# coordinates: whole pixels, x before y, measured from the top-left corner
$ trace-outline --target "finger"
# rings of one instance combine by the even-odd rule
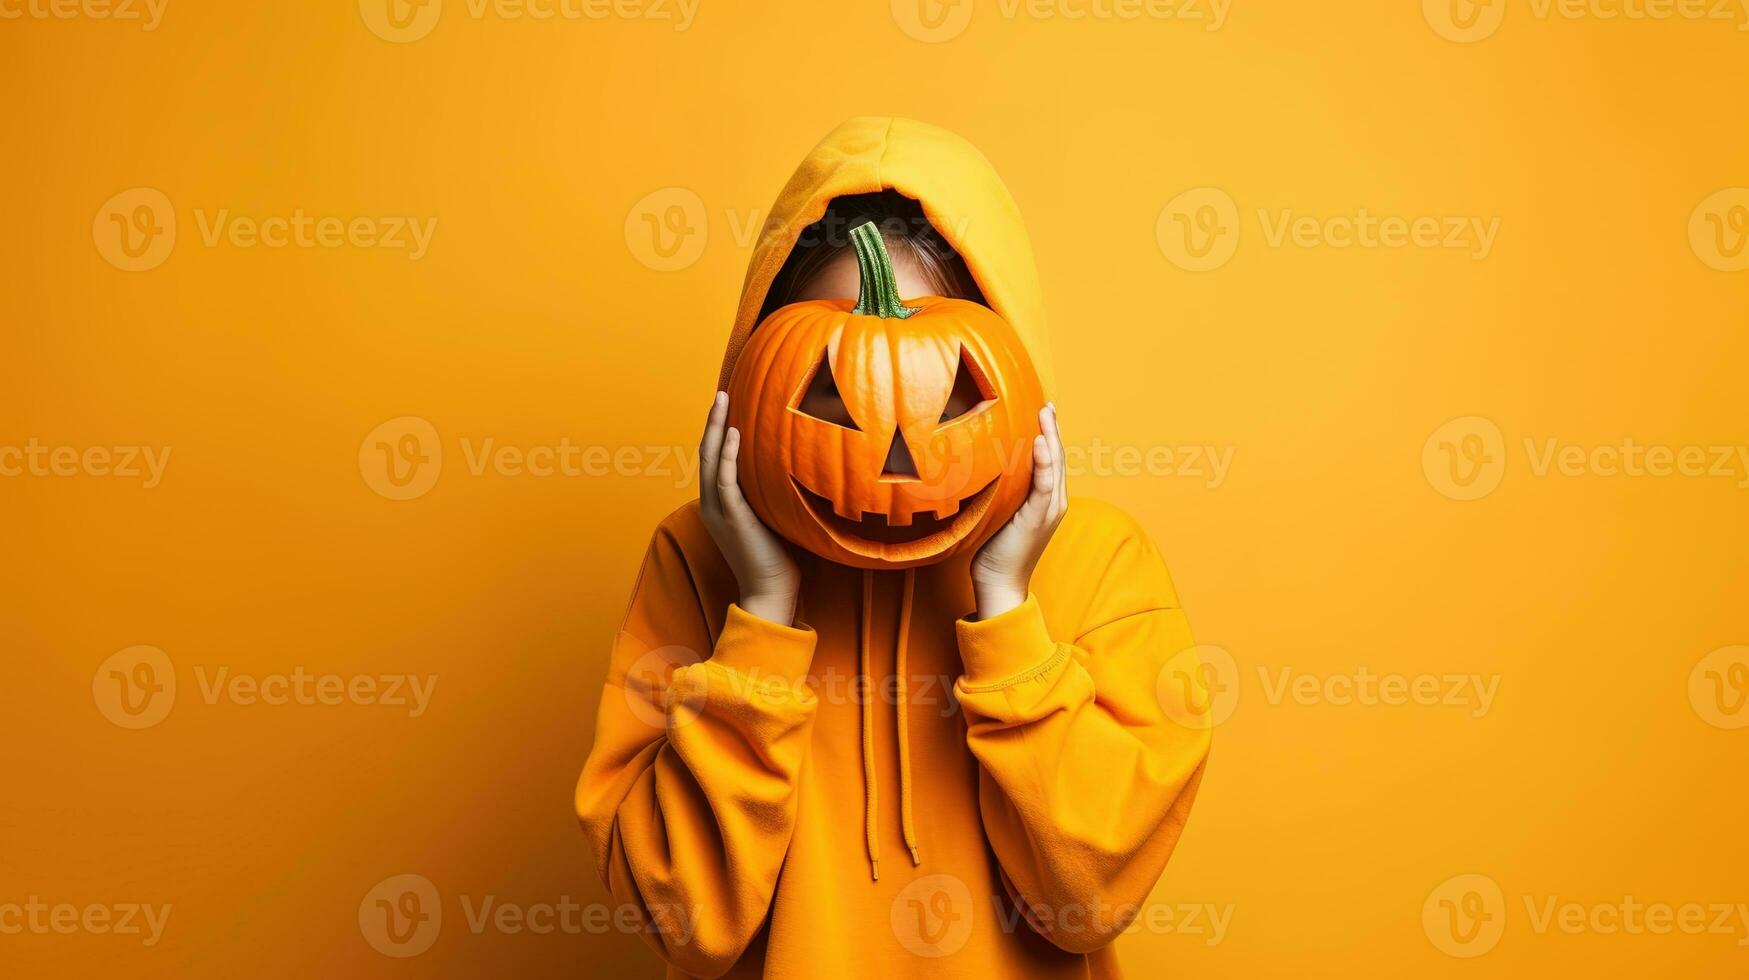
[[[1063,469],[1063,451],[1058,433],[1054,406],[1049,403],[1039,411],[1040,438],[1044,443],[1049,467],[1045,474],[1048,479],[1048,489],[1054,499]]]
[[[700,465],[699,472],[701,504],[709,510],[718,507],[716,480],[727,417],[728,399],[726,392],[719,391],[714,396],[704,432],[699,448]]]
[[[1054,403],[1048,403],[1040,413],[1040,424],[1041,434],[1046,441],[1052,460],[1051,514],[1053,519],[1059,508],[1062,496],[1066,469],[1057,415]]]
[[[726,513],[739,518],[751,512],[738,484],[738,457],[741,440],[741,434],[737,428],[729,427],[724,440],[716,478],[716,487],[720,504]]]
[[[1055,482],[1052,513],[1054,518],[1059,518],[1066,509],[1067,498],[1066,487],[1066,465],[1065,452],[1061,437],[1057,408],[1053,402],[1047,405],[1049,413],[1049,423],[1046,434],[1053,453]]]
[[[1063,458],[1064,452],[1059,429],[1057,412],[1054,403],[1047,403],[1046,407],[1040,410],[1039,414],[1040,430],[1047,443],[1048,448],[1053,458],[1059,460]]]
[[[1030,518],[1042,520],[1048,516],[1055,479],[1051,472],[1052,460],[1046,438],[1042,434],[1034,438],[1032,449],[1033,466],[1029,491],[1021,510]]]

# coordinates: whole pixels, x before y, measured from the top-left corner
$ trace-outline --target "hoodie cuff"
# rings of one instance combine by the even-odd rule
[[[1029,593],[1025,603],[989,620],[958,620],[956,626],[959,650],[965,670],[959,684],[968,692],[1002,689],[1045,673],[1062,660],[1066,653],[1050,636],[1036,595]]]
[[[779,678],[792,686],[806,679],[817,642],[817,633],[807,625],[785,626],[748,613],[737,604],[731,602],[722,632],[718,636],[710,662],[759,679]]]

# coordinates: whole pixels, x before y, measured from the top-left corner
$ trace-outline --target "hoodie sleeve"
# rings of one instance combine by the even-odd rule
[[[1170,717],[1158,694],[1163,671],[1192,670],[1181,657],[1193,643],[1162,560],[1141,530],[1114,509],[1100,515],[1117,515],[1085,541],[1064,541],[1067,550],[1084,552],[1034,576],[1034,588],[1071,609],[1053,630],[1036,593],[1018,608],[986,621],[959,621],[958,640],[965,671],[955,686],[968,726],[969,747],[980,763],[979,803],[986,833],[1000,864],[1006,888],[1031,926],[1063,950],[1087,953],[1113,940],[1143,908],[1182,831],[1202,773],[1209,744],[1208,728]],[[1078,580],[1098,583],[1084,596],[1072,583]]]
[[[604,880],[615,899],[641,909],[645,936],[666,961],[689,976],[718,977],[733,967],[765,921],[796,820],[798,778],[807,753],[817,700],[804,681],[816,644],[813,630],[772,624],[708,594],[723,590],[701,587],[675,532],[664,524],[647,553],[624,625],[616,638],[598,715],[596,737],[576,791],[576,808]],[[707,609],[728,609],[714,631]]]

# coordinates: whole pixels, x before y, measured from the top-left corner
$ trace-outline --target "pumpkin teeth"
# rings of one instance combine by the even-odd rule
[[[905,519],[875,511],[861,510],[858,518],[846,517],[839,503],[809,490],[792,475],[791,481],[805,504],[838,543],[849,548],[859,544],[883,547],[904,546],[910,543],[943,535],[958,521],[976,520],[987,503],[996,481],[992,481],[971,497],[964,500],[946,500],[931,508],[918,509]],[[885,532],[896,532],[895,538]]]
[[[918,510],[905,525],[889,524],[881,514],[864,511],[864,520],[852,521],[838,513],[836,505],[826,497],[808,490],[792,475],[790,480],[809,512],[836,545],[859,557],[913,562],[939,553],[966,534],[986,514],[996,490],[998,479],[994,479],[970,497],[945,504],[950,518],[930,518],[928,510]],[[897,535],[884,534],[897,530]]]

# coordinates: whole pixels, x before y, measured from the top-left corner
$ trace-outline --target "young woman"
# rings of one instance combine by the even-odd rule
[[[1209,742],[1206,727],[1177,722],[1160,696],[1169,662],[1193,643],[1163,562],[1143,531],[1113,506],[1068,497],[1055,407],[1040,411],[1025,503],[974,552],[896,570],[846,567],[788,544],[758,519],[743,492],[742,434],[730,426],[727,394],[713,400],[701,447],[700,498],[666,518],[654,535],[614,649],[592,749],[576,794],[577,810],[611,894],[643,911],[650,941],[677,977],[1117,977],[1111,942],[1139,913],[1178,840],[1201,776]],[[978,151],[953,134],[908,119],[854,118],[813,150],[782,193],[747,276],[719,387],[726,390],[747,339],[770,314],[797,301],[859,299],[869,268],[850,246],[851,230],[872,221],[881,232],[900,297],[949,296],[984,304],[1012,325],[1048,392],[1048,356],[1030,247],[1011,197]],[[799,408],[823,420],[847,410],[829,388],[812,385]],[[956,388],[942,418],[970,409]]]

